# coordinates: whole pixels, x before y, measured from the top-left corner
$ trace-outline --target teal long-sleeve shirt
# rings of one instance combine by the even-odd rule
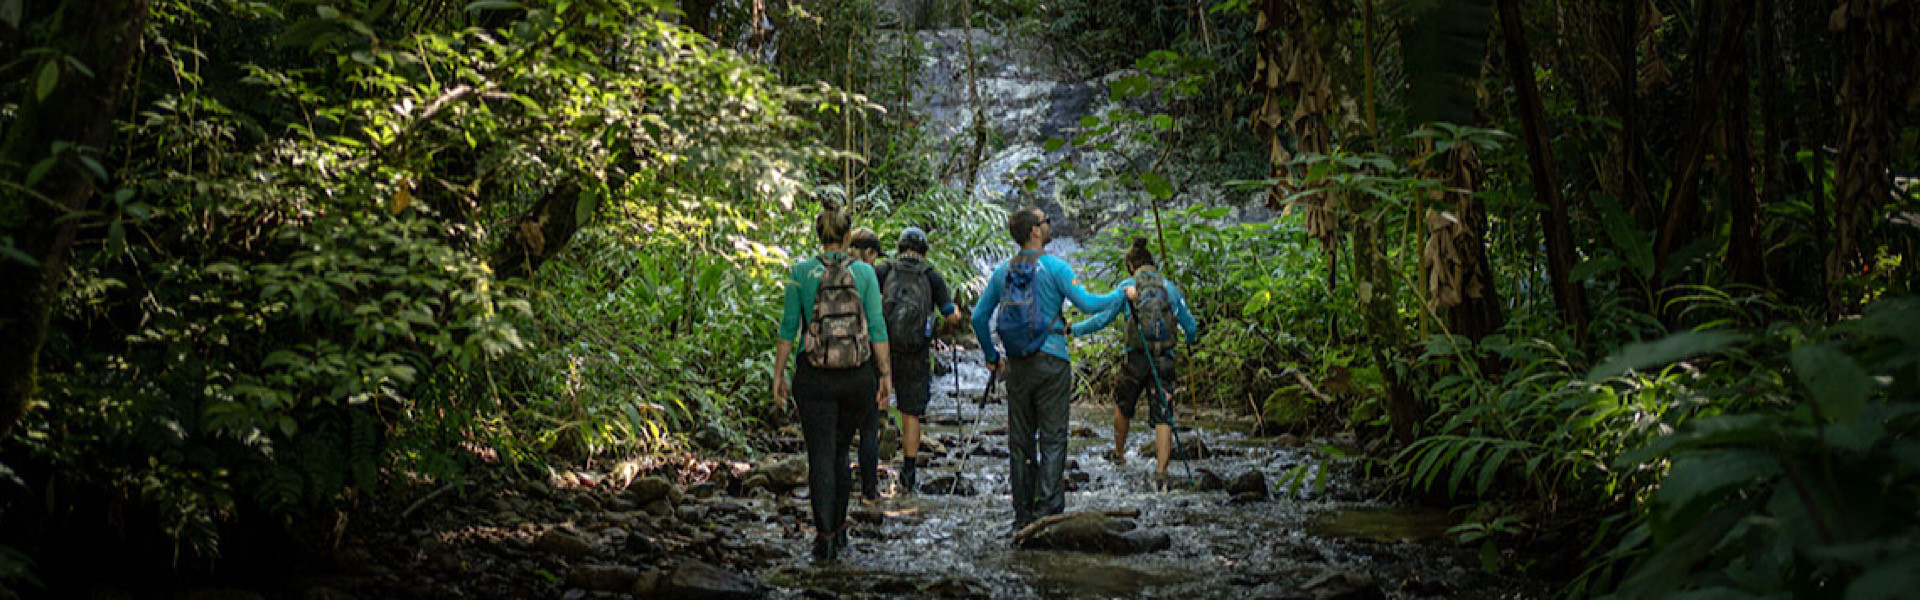
[[[1189,344],[1197,343],[1197,324],[1178,287],[1168,279],[1165,284],[1172,308]],[[1076,336],[1087,335],[1098,331],[1112,322],[1123,312],[1131,312],[1127,302],[1120,302],[1089,319],[1074,325],[1071,332]],[[1119,283],[1116,288],[1122,290],[1137,283],[1130,277]]]
[[[1073,269],[1065,260],[1049,255],[1041,254],[1038,258],[1039,269],[1044,275],[1036,278],[1036,299],[1042,316],[1048,320],[1050,330],[1058,328],[1064,302],[1072,302],[1075,306],[1088,313],[1099,313],[1124,304],[1124,286],[1103,295],[1094,295],[1077,284]],[[1007,277],[1009,262],[1003,262],[995,270],[989,279],[971,314],[972,327],[987,362],[991,363],[999,361],[1000,353],[991,336],[994,314],[999,305]],[[1049,333],[1041,351],[1065,360],[1070,360],[1065,336],[1059,333]],[[1021,250],[1020,255],[1036,254],[1035,250]]]
[[[810,321],[820,278],[825,271],[819,257],[814,257],[793,265],[785,286],[785,299],[782,318],[778,333],[779,338],[802,346],[803,324]],[[860,296],[871,343],[885,343],[889,341],[883,314],[880,289],[872,266],[860,261],[852,261],[850,265],[856,288]],[[847,260],[847,256],[839,252],[828,252],[821,255]]]

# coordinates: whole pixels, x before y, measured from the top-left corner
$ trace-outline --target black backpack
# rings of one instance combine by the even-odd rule
[[[1150,349],[1157,355],[1171,350],[1178,345],[1178,325],[1173,312],[1172,300],[1163,276],[1156,272],[1148,271],[1135,276],[1135,286],[1138,292],[1138,298],[1133,304],[1133,318],[1127,323],[1126,344],[1129,349]]]
[[[916,351],[928,347],[930,341],[925,331],[927,318],[934,310],[929,272],[931,267],[918,257],[903,256],[893,259],[889,264],[890,273],[883,291],[883,312],[887,327],[890,345],[894,351]]]

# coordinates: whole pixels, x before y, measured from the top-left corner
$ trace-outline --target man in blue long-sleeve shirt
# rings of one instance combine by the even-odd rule
[[[1130,313],[1123,343],[1127,350],[1119,384],[1116,389],[1114,419],[1115,449],[1106,456],[1117,464],[1125,464],[1128,429],[1142,395],[1148,395],[1149,417],[1155,432],[1156,485],[1165,487],[1171,453],[1172,409],[1173,398],[1170,392],[1177,378],[1173,349],[1175,343],[1174,320],[1189,344],[1197,342],[1197,325],[1178,287],[1161,275],[1144,238],[1136,238],[1124,264],[1133,276],[1121,281],[1120,288],[1138,288],[1139,303],[1121,303],[1072,327],[1073,335],[1089,334],[1109,325],[1123,310]]]
[[[972,325],[989,367],[1003,376],[1007,386],[1008,433],[1015,529],[1064,510],[1063,474],[1066,460],[1069,409],[1073,384],[1062,310],[1066,301],[1089,313],[1099,313],[1124,302],[1128,290],[1117,290],[1105,295],[1093,295],[1076,283],[1074,272],[1064,260],[1042,253],[1050,234],[1050,221],[1040,209],[1030,207],[1011,214],[1008,223],[1009,234],[1021,248],[1017,255],[994,270],[972,313]],[[1013,355],[1026,350],[1009,341],[1008,357],[1002,358],[990,335],[996,308],[1022,311],[1036,327],[1045,326],[1044,343],[1029,354]],[[1032,310],[1010,305],[1002,307],[1003,295],[1009,292],[1009,270],[1018,265],[1023,273],[1031,269]],[[1002,330],[1001,341],[1008,341],[1009,332]]]

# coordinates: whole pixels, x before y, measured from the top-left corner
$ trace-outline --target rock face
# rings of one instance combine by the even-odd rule
[[[945,475],[927,481],[920,486],[920,492],[925,494],[940,495],[972,496],[977,494],[977,490],[965,480],[952,475]]]
[[[1135,554],[1163,550],[1171,547],[1171,539],[1166,533],[1140,530],[1135,520],[1118,518],[1095,512],[1071,513],[1051,522],[1039,524],[1037,529],[1023,532],[1015,544],[1024,549],[1044,549],[1114,554]]]
[[[633,592],[636,597],[681,600],[751,600],[765,597],[765,592],[756,581],[702,562],[685,562],[663,576],[642,577],[634,585]]]

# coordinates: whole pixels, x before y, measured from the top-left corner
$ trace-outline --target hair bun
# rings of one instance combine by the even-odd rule
[[[1148,242],[1147,238],[1140,236],[1133,237],[1132,248],[1136,250],[1148,250]]]
[[[823,195],[820,200],[820,205],[823,211],[828,212],[836,212],[841,209],[839,200],[833,196]]]

